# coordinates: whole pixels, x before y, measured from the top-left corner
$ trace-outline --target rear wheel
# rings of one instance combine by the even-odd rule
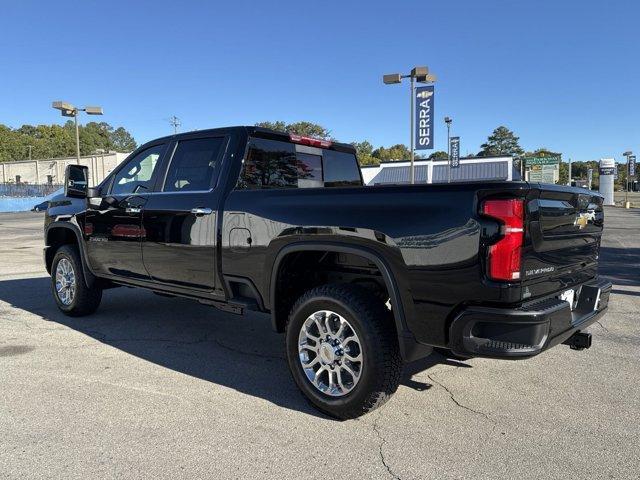
[[[102,296],[102,289],[96,286],[89,288],[86,284],[79,253],[76,245],[64,245],[59,248],[54,257],[51,270],[52,292],[58,307],[65,314],[71,316],[81,316],[93,313],[99,306]]]
[[[344,419],[358,417],[384,404],[398,388],[402,367],[396,333],[388,310],[380,299],[365,289],[352,285],[337,284],[317,287],[309,291],[298,300],[292,309],[287,327],[286,339],[287,359],[295,382],[309,400],[315,407],[333,417]]]

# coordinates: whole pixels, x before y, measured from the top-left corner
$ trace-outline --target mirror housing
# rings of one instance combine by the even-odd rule
[[[87,197],[88,185],[88,166],[72,164],[66,166],[65,173],[64,193],[66,197],[85,198]]]

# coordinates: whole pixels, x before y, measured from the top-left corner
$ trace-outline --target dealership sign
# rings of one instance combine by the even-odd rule
[[[450,168],[458,168],[460,164],[460,137],[451,137],[449,146],[450,150]]]
[[[615,160],[613,159],[601,159],[599,165],[599,175],[613,175],[616,173]]]
[[[434,86],[430,85],[415,88],[415,113],[416,117],[415,128],[415,148],[418,150],[433,149],[433,136],[434,106]]]
[[[527,157],[523,158],[527,172],[527,177],[528,181],[538,183],[548,183],[553,184],[559,177],[559,171],[560,157]]]
[[[632,177],[636,175],[636,155],[632,155],[628,157],[628,173],[629,177]]]
[[[560,161],[560,157],[525,157],[524,160],[526,166],[537,165],[559,165]]]

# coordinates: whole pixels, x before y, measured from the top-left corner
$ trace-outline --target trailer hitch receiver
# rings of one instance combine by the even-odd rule
[[[592,335],[589,333],[577,332],[562,343],[568,345],[569,345],[572,350],[581,350],[590,348],[592,343]]]

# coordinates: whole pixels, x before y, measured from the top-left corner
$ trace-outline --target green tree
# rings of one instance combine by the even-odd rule
[[[437,151],[428,156],[428,160],[448,160],[448,153],[444,151]]]
[[[256,126],[284,132],[324,139],[331,139],[330,130],[318,124],[312,122],[302,121],[291,123],[288,124],[282,121],[277,121],[273,122],[269,121],[255,123]]]
[[[115,151],[124,153],[134,151],[137,147],[137,143],[131,134],[127,130],[122,127],[117,127],[110,135],[110,141]]]
[[[568,168],[568,163],[564,162],[560,162],[559,169],[559,181],[558,183],[562,185],[566,185],[568,182],[569,169]]]
[[[478,156],[492,156],[509,155],[515,157],[520,157],[525,151],[519,146],[519,138],[509,129],[503,126],[498,126],[488,138],[487,142],[481,145],[482,150],[478,154]]]
[[[380,161],[395,161],[410,160],[410,153],[409,149],[406,145],[402,144],[397,144],[387,148],[383,147],[379,147],[372,152],[372,156],[376,158]]]
[[[523,155],[526,157],[534,157],[538,158],[553,157],[562,157],[562,153],[556,152],[554,152],[550,150],[545,147],[541,147],[531,152],[527,152]]]
[[[361,142],[353,142],[352,144],[356,150],[356,152],[360,165],[378,165],[380,162],[380,160],[372,155],[373,151],[373,146],[370,142],[365,140]]]
[[[33,159],[54,158],[74,156],[76,152],[75,127],[73,121],[67,121],[65,125],[24,125],[15,129],[0,124],[0,161],[23,160],[29,158],[29,149]],[[135,149],[136,144],[131,134],[122,127],[115,129],[106,122],[90,122],[85,125],[81,125],[79,129],[81,155],[90,155],[100,151],[108,152],[113,150],[125,152]]]

